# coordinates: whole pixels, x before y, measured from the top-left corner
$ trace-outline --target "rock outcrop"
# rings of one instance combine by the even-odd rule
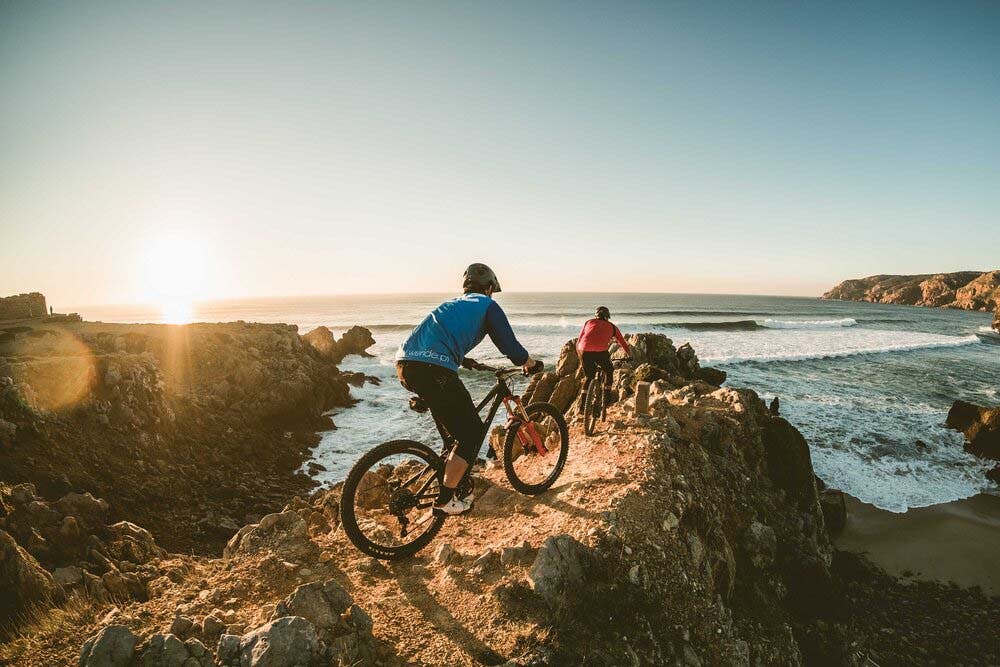
[[[954,273],[909,275],[878,275],[844,281],[823,295],[823,299],[832,299],[894,304],[955,308],[969,310],[990,311],[1000,308],[1000,271],[978,272],[974,270]]]
[[[613,385],[620,398],[626,398],[634,393],[636,383],[640,381],[652,382],[659,380],[667,381],[674,387],[681,386],[694,379],[701,379],[717,386],[725,382],[726,372],[717,369],[700,367],[697,355],[688,342],[675,349],[672,339],[661,334],[644,333],[626,335],[631,351],[631,359],[614,342],[610,347],[614,369]],[[576,348],[576,339],[571,339],[562,346],[555,370],[534,376],[523,394],[524,403],[539,401],[549,402],[565,413],[572,413],[585,382],[585,375]]]
[[[38,318],[48,315],[45,297],[41,293],[33,292],[34,293],[21,294],[5,297],[0,297],[0,321],[7,320]]]
[[[965,449],[976,456],[1000,461],[1000,408],[988,408],[979,406],[960,400],[955,401],[946,418],[946,426],[955,430],[961,431],[966,437]]]
[[[346,331],[339,340],[336,340],[332,332],[325,326],[319,326],[303,336],[303,340],[314,348],[322,355],[335,363],[340,363],[346,356],[355,355],[370,357],[366,350],[375,344],[371,331],[364,327],[355,326]]]
[[[281,507],[291,495],[308,493],[314,482],[299,470],[319,438],[314,432],[334,427],[325,412],[334,407],[352,405],[348,383],[333,359],[344,353],[361,353],[371,338],[366,329],[355,328],[341,339],[336,357],[326,356],[300,337],[295,326],[238,322],[222,324],[163,325],[47,324],[13,327],[13,338],[0,345],[0,481],[33,483],[41,496],[51,499],[88,492],[107,501],[110,518],[126,518],[152,531],[169,549],[218,551],[239,527]]]

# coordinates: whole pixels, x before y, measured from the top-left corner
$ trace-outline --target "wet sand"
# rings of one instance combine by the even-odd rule
[[[982,494],[970,498],[925,508],[914,508],[902,514],[885,511],[846,495],[848,518],[846,527],[835,541],[837,547],[844,550],[863,553],[890,574],[928,580],[950,581],[964,587],[979,586],[988,594],[1000,595],[1000,570],[995,563],[1000,551],[1000,497]]]

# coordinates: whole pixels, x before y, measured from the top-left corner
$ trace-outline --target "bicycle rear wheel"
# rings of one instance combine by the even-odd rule
[[[598,369],[589,383],[584,403],[584,426],[586,435],[591,436],[595,434],[598,420],[603,418],[604,408],[604,372],[600,369]]]
[[[567,425],[560,411],[554,405],[539,402],[528,405],[525,409],[530,421],[526,423],[516,420],[509,425],[504,442],[503,460],[505,473],[513,488],[526,495],[536,495],[550,488],[562,472],[568,455],[569,434]]]
[[[427,446],[413,440],[395,440],[378,445],[363,456],[350,471],[343,487],[340,510],[342,524],[349,539],[362,552],[379,559],[392,560],[411,556],[427,545],[442,527],[445,517],[433,515],[432,505],[439,492],[444,466],[441,457]]]

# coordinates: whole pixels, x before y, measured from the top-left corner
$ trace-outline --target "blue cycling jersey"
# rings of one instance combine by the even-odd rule
[[[420,361],[437,365],[456,371],[468,352],[475,347],[488,335],[497,348],[516,365],[523,365],[530,356],[517,340],[503,310],[491,297],[477,293],[469,293],[441,304],[428,315],[410,334],[396,353],[396,360]]]

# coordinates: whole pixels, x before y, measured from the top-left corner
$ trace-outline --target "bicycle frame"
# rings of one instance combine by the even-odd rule
[[[497,384],[487,394],[475,408],[478,414],[492,401],[489,412],[483,423],[483,429],[477,455],[486,439],[489,427],[502,404],[508,412],[508,422],[521,421],[523,427],[518,429],[518,437],[523,447],[534,446],[540,454],[544,455],[548,452],[527,413],[519,396],[512,393],[504,380],[504,372],[497,372]],[[431,475],[420,487],[415,494],[419,501],[417,506],[422,508],[432,505],[436,494],[426,492],[435,478]],[[447,455],[455,441],[440,422],[434,417],[435,425],[443,441],[443,454]],[[404,489],[428,472],[431,466],[426,466],[401,484]],[[473,467],[474,461],[470,461],[460,484],[467,479]]]

